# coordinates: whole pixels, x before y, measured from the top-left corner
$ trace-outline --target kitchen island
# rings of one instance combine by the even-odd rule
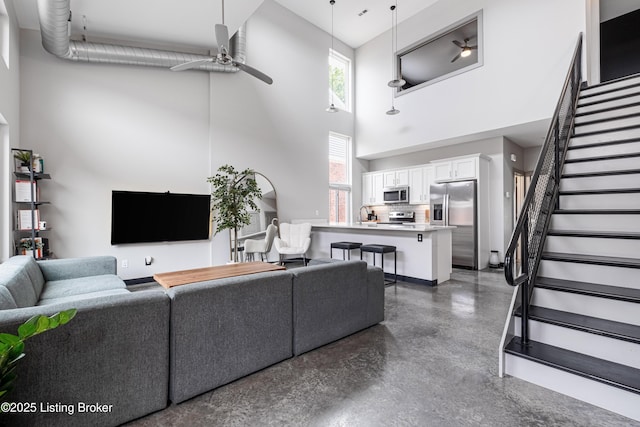
[[[314,224],[312,228],[311,246],[309,252],[309,258],[330,258],[330,246],[332,242],[348,241],[366,244],[379,244],[396,246],[397,256],[397,272],[400,280],[431,285],[436,285],[449,280],[452,267],[452,252],[451,227],[443,226],[437,227],[426,224],[383,224],[362,222],[351,224]],[[385,272],[393,274],[393,255],[386,254],[385,259]],[[333,249],[333,258],[342,259],[342,250]],[[373,263],[371,259],[372,254],[367,253],[363,255],[369,264]],[[352,257],[359,258],[359,250],[352,250]],[[376,258],[376,265],[380,267],[380,254]]]

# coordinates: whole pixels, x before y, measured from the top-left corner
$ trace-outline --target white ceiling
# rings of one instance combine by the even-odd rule
[[[358,47],[388,30],[391,26],[391,15],[390,6],[397,3],[397,20],[401,22],[437,2],[437,0],[336,0],[334,7],[334,36],[353,48]],[[327,32],[331,34],[331,6],[328,0],[274,0],[278,3]],[[368,11],[360,17],[359,15],[364,10]]]
[[[221,0],[184,0],[178,1],[160,0],[71,0],[71,9],[73,14],[72,31],[74,37],[82,33],[83,14],[86,18],[88,40],[93,37],[161,44],[191,46],[195,48],[211,48],[214,43],[214,24],[222,22]],[[391,28],[391,13],[389,8],[397,0],[336,0],[334,7],[334,36],[355,49]],[[331,32],[331,7],[328,0],[274,0],[279,4],[329,33]],[[226,0],[225,5],[225,22],[229,27],[231,33],[235,32],[265,0]],[[35,0],[13,0],[21,28],[39,30],[39,25]],[[398,23],[431,5],[438,0],[398,0]],[[366,9],[367,13],[357,16]]]

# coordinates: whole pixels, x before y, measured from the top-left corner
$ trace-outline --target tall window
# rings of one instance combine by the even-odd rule
[[[329,213],[329,220],[333,223],[348,223],[351,216],[351,193],[352,189],[351,176],[351,138],[347,136],[332,132],[329,133]]]
[[[351,111],[351,101],[350,97],[351,85],[351,61],[346,57],[333,50],[330,49],[328,60],[329,64],[329,103],[333,103],[338,108],[347,111]]]
[[[4,0],[0,0],[0,56],[4,61],[7,68],[9,68],[9,60],[10,26],[9,28],[10,23],[9,18],[5,4]]]

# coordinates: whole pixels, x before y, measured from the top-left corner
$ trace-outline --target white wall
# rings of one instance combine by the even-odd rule
[[[439,2],[401,23],[398,29],[398,47],[401,49],[481,9],[484,22],[484,65],[468,72],[395,98],[395,105],[402,112],[396,116],[386,116],[384,112],[390,108],[390,93],[386,84],[390,77],[390,35],[388,31],[356,50],[356,84],[357,100],[356,134],[358,141],[357,155],[366,158],[377,158],[389,153],[398,153],[433,146],[439,141],[460,138],[505,127],[549,118],[553,113],[579,33],[585,29],[585,0],[569,0],[565,1],[543,0],[538,1],[480,0],[471,2],[462,0],[448,0]]]
[[[11,184],[13,176],[13,161],[10,154],[10,147],[20,147],[20,97],[19,88],[20,84],[19,35],[19,30],[12,1],[5,1],[9,25],[9,67],[0,59],[0,263],[13,254],[13,239],[11,215],[12,210],[11,201]]]
[[[241,168],[250,167],[262,173],[272,181],[276,190],[279,214],[282,222],[298,219],[328,218],[328,135],[330,130],[354,137],[353,114],[342,111],[334,114],[325,113],[328,103],[328,56],[331,40],[329,35],[271,0],[266,0],[247,23],[247,63],[270,75],[275,82],[269,86],[243,73],[232,75],[211,74],[211,163],[214,170],[222,164],[229,163]],[[353,198],[359,206],[362,165],[355,161],[353,173],[355,189]],[[335,49],[349,58],[354,58],[353,50],[336,41]],[[227,244],[216,243],[214,264],[219,261]]]
[[[330,36],[272,1],[267,0],[247,22],[247,63],[269,74],[275,80],[271,87],[244,73],[222,74],[193,71],[177,73],[152,68],[72,63],[55,58],[42,50],[39,32],[22,31],[22,146],[32,147],[45,158],[45,168],[54,178],[43,186],[43,196],[53,203],[42,216],[52,225],[51,246],[58,257],[110,254],[129,261],[129,269],[119,268],[120,277],[127,278],[146,277],[158,272],[224,263],[228,260],[228,237],[226,233],[215,236],[210,242],[110,246],[111,190],[127,190],[207,193],[209,189],[206,179],[222,164],[231,164],[238,168],[251,167],[267,176],[276,188],[280,218],[284,221],[296,218],[328,217],[328,134],[330,130],[353,136],[353,114],[342,112],[331,115],[324,111],[328,102],[328,55]],[[335,48],[352,59],[354,51],[338,43]],[[144,255],[152,255],[156,260],[151,267],[144,266]],[[359,183],[362,167],[358,166],[353,169]]]
[[[181,193],[208,193],[209,114],[208,75],[204,73],[173,73],[167,70],[149,68],[73,63],[56,58],[43,50],[39,32],[23,30],[21,36],[21,112],[22,146],[32,148],[44,157],[46,171],[53,179],[42,183],[41,197],[52,205],[42,207],[41,217],[53,228],[48,234],[52,251],[59,258],[110,254],[129,261],[129,269],[118,268],[122,278],[149,276],[156,272],[207,265],[210,257],[210,242],[110,246],[111,190],[166,191]],[[144,255],[152,255],[157,260],[151,267],[144,267]],[[144,226],[144,217],[139,222]]]

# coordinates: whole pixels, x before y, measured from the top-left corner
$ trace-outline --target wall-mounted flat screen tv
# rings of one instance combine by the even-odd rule
[[[134,243],[164,242],[198,240],[205,240],[210,238],[210,195],[193,194],[163,193],[123,191],[112,191],[111,245]]]

